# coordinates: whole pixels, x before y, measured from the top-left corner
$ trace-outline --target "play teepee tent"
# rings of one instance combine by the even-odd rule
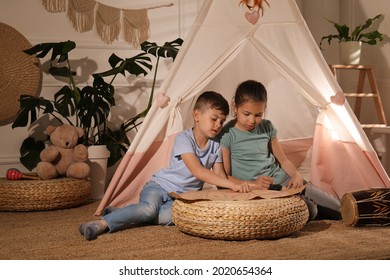
[[[294,0],[280,0],[256,1],[264,4],[260,7],[249,7],[238,0],[205,0],[191,29],[176,59],[159,89],[159,95],[113,177],[109,186],[96,212],[100,214],[103,208],[108,205],[120,207],[137,201],[141,188],[156,170],[166,165],[175,135],[183,129],[192,127],[192,107],[197,95],[206,90],[213,90],[221,93],[230,101],[239,82],[249,79],[254,79],[263,83],[267,89],[269,98],[265,117],[271,120],[279,131],[278,135],[289,158],[298,166],[310,155],[310,179],[315,185],[332,194],[341,198],[344,193],[374,187],[390,187],[390,181],[359,123],[347,103],[338,102],[341,90],[311,35],[298,9]],[[163,101],[169,98],[169,104]]]

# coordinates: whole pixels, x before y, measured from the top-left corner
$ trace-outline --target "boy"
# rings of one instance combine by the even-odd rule
[[[153,175],[150,181],[146,183],[140,195],[140,200],[138,204],[129,205],[123,208],[116,208],[108,207],[104,209],[102,219],[81,224],[79,228],[80,233],[88,240],[96,239],[100,235],[106,232],[113,232],[143,223],[166,225],[172,224],[171,217],[171,207],[174,200],[167,194],[171,192],[180,193],[201,190],[205,182],[239,192],[249,192],[251,186],[247,182],[238,184],[228,180],[223,167],[219,142],[214,139],[220,132],[229,112],[229,105],[225,98],[219,93],[209,91],[201,94],[196,101],[193,112],[194,127],[184,131],[176,136],[168,168],[162,169]]]

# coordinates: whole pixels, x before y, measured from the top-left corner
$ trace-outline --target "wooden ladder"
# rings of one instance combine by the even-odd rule
[[[354,109],[354,113],[360,122],[360,116],[363,98],[373,98],[377,114],[378,119],[378,123],[374,124],[361,124],[363,128],[383,127],[387,127],[387,122],[380,95],[376,81],[374,71],[374,65],[345,65],[333,64],[329,66],[337,79],[337,70],[359,70],[359,75],[357,89],[356,93],[344,93],[344,95],[348,97],[352,97],[356,98]],[[371,89],[371,93],[363,92],[364,84],[366,76],[367,76]]]

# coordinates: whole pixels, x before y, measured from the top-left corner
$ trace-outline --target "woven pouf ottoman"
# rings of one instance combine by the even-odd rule
[[[8,180],[4,178],[0,178],[0,211],[30,211],[49,210],[69,208],[81,205],[88,199],[91,191],[91,185],[89,181],[69,178],[61,178],[49,180]]]
[[[306,204],[298,195],[289,197],[266,199],[258,199],[239,201],[184,201],[176,199],[173,204],[172,209],[172,219],[175,224],[182,232],[199,237],[214,239],[235,240],[267,239],[283,237],[291,234],[302,229],[308,220],[309,214]]]

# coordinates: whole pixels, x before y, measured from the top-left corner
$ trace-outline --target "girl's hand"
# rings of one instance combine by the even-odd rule
[[[295,189],[301,187],[303,184],[303,179],[302,175],[298,172],[297,171],[291,179],[287,186],[287,188],[291,188]]]
[[[274,180],[275,179],[269,176],[260,176],[255,180],[257,181],[255,181],[257,185],[263,188],[264,188],[268,189],[271,184],[273,184]]]

